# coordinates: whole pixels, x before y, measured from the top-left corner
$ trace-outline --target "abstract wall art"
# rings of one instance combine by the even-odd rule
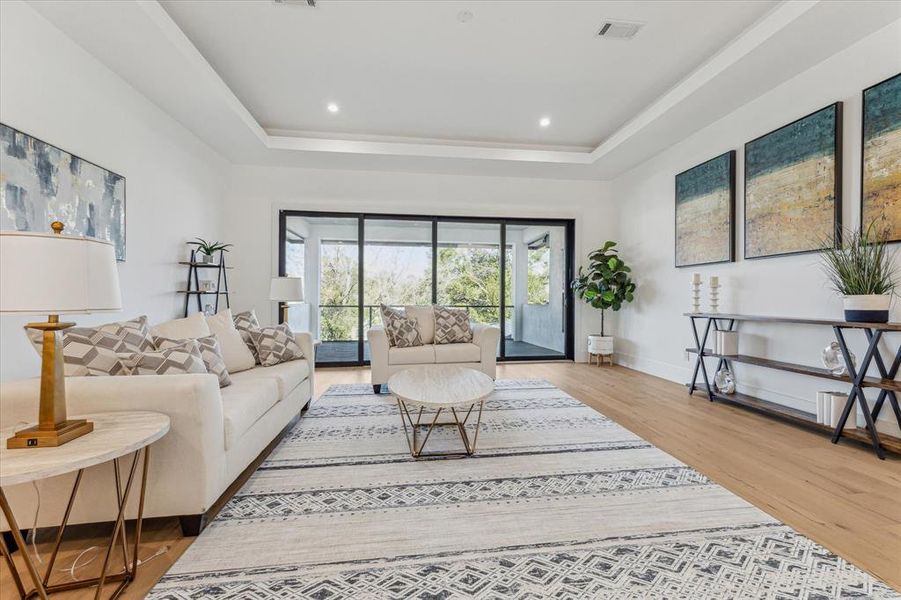
[[[7,230],[50,232],[49,224],[56,219],[65,224],[65,233],[107,240],[115,245],[117,260],[125,261],[126,239],[125,177],[119,175],[6,125],[0,123],[0,229]]]
[[[735,151],[730,151],[676,175],[675,180],[675,266],[680,267],[734,261]]]
[[[886,241],[901,241],[901,73],[863,91],[862,138],[861,223],[864,230],[874,223],[876,235],[885,236]]]
[[[838,231],[841,225],[841,156],[842,103],[838,102],[745,144],[745,258],[749,259],[816,251],[840,242]]]

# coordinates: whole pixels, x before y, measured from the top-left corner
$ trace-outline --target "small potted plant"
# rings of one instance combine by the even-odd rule
[[[210,242],[198,237],[194,241],[188,242],[188,244],[197,246],[197,250],[195,253],[195,261],[204,264],[209,264],[213,262],[213,254],[218,251],[227,252],[229,247],[233,246],[233,244],[223,244],[219,242]]]
[[[897,279],[898,269],[895,264],[895,252],[888,249],[885,235],[878,234],[873,220],[864,232],[856,230],[845,232],[848,242],[842,247],[826,247],[822,252],[824,270],[833,289],[843,297],[844,317],[846,321],[882,323],[888,322],[892,297],[898,285]]]
[[[614,337],[605,335],[605,310],[618,311],[626,303],[633,301],[636,285],[630,278],[631,269],[618,256],[616,242],[607,241],[604,246],[588,254],[589,264],[587,270],[579,267],[578,278],[570,283],[574,293],[587,304],[601,310],[601,328],[600,335],[589,335],[589,353],[604,356],[613,354]]]

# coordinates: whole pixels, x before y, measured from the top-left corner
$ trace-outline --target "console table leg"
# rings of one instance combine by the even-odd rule
[[[708,375],[704,361],[704,350],[711,326],[713,322],[713,319],[708,318],[706,328],[705,326],[703,337],[699,339],[694,318],[691,318],[692,331],[696,344],[697,355],[691,381],[689,388],[689,394],[692,395],[696,387],[696,383],[699,369],[701,370],[709,400],[713,402],[713,397]]]
[[[833,328],[850,376],[852,380],[852,387],[840,419],[833,433],[832,443],[837,443],[841,436],[850,413],[854,408],[855,401],[859,401],[865,418],[873,447],[875,452],[880,459],[884,459],[884,455],[871,413],[862,389],[862,384],[874,356],[878,349],[878,343],[881,337],[881,331],[872,332],[865,330],[868,334],[869,344],[859,367],[855,369],[843,334],[839,325]]]

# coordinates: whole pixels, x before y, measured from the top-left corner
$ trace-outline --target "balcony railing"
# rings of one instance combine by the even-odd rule
[[[357,339],[354,333],[357,327],[356,312],[360,308],[356,305],[319,304],[319,328],[322,341],[353,341]],[[498,316],[500,305],[449,304],[444,306],[452,308],[464,308],[469,311],[471,319],[480,323],[498,325]],[[366,333],[372,326],[381,322],[380,304],[364,304],[364,329],[363,334],[365,339]],[[479,317],[484,317],[486,312],[493,312],[494,317],[489,320]],[[349,328],[351,337],[347,337],[340,332]],[[350,319],[341,324],[333,321],[340,318]],[[346,315],[345,311],[351,311],[349,317],[339,317],[340,313]],[[512,310],[511,306],[505,307],[508,312]],[[401,304],[395,308],[404,308]]]

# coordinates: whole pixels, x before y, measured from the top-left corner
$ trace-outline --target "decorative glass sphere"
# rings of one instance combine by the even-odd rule
[[[719,393],[726,394],[733,394],[736,389],[735,379],[733,373],[728,368],[721,368],[716,374],[714,378],[714,386]]]
[[[837,341],[832,341],[822,352],[822,363],[834,376],[840,376],[848,374],[845,362],[841,352],[841,348]],[[852,364],[856,366],[856,357],[853,353],[849,351]]]

